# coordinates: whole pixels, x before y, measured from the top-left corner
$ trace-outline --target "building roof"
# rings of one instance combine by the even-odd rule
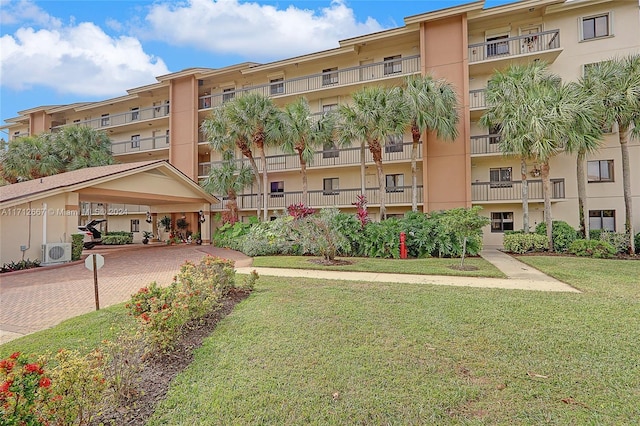
[[[76,191],[138,173],[152,171],[159,171],[179,181],[202,199],[212,203],[219,203],[217,199],[206,192],[184,174],[165,160],[156,160],[131,163],[118,164],[86,168],[0,187],[0,207],[5,208],[15,205],[43,198],[60,193]]]

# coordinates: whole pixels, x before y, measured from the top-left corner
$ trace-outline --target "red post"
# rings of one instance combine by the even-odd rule
[[[406,259],[407,257],[406,239],[406,235],[403,231],[400,234],[400,258],[402,259]]]

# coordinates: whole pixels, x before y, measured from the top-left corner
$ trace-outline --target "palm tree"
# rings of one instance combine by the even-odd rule
[[[267,212],[266,207],[266,198],[262,201],[262,184],[258,167],[253,154],[253,148],[257,148],[256,139],[260,140],[259,129],[264,129],[263,125],[255,115],[257,111],[253,104],[262,103],[255,95],[244,95],[232,99],[220,108],[213,110],[210,116],[204,120],[201,126],[202,131],[209,141],[210,145],[214,151],[223,152],[235,145],[249,161],[257,184],[257,216],[266,219]],[[266,195],[266,159],[264,153],[264,145],[261,154],[263,165],[263,179]]]
[[[70,171],[89,167],[113,164],[114,160],[111,151],[111,142],[108,136],[105,132],[93,129],[87,126],[66,126],[60,132],[53,135],[54,149],[65,166],[65,170]]]
[[[0,173],[5,180],[10,183],[14,183],[38,178],[53,175],[64,171],[64,167],[60,159],[53,150],[53,144],[50,142],[51,134],[40,134],[42,135],[21,137],[10,142],[7,150],[3,155],[3,160],[0,164]]]
[[[578,195],[578,208],[580,231],[585,239],[589,239],[589,225],[588,220],[585,214],[587,198],[586,191],[586,182],[587,178],[585,168],[585,164],[586,156],[597,151],[602,144],[602,127],[599,123],[598,119],[602,113],[601,108],[602,104],[598,102],[597,98],[591,94],[587,83],[584,78],[577,83],[570,83],[569,85],[575,96],[585,107],[585,111],[594,111],[596,115],[579,116],[573,131],[579,136],[569,140],[566,147],[567,152],[576,154],[576,168]],[[582,120],[585,116],[588,120]],[[580,134],[585,136],[580,138]]]
[[[220,166],[211,169],[209,175],[200,185],[208,192],[214,194],[226,194],[228,198],[227,207],[230,213],[230,217],[234,222],[238,220],[237,194],[243,190],[254,181],[254,176],[251,168],[241,164],[239,167],[234,157],[233,150],[228,150],[223,152],[223,160]]]
[[[382,148],[388,135],[401,134],[407,121],[405,108],[401,90],[397,87],[389,89],[377,87],[365,87],[354,93],[352,105],[342,105],[339,110],[341,120],[340,133],[339,137],[344,145],[355,139],[366,142],[376,165],[380,195],[380,213],[381,219],[386,219],[385,192],[385,178],[382,163]]]
[[[278,140],[282,149],[286,153],[297,154],[300,162],[302,182],[302,203],[309,206],[307,176],[307,164],[313,160],[314,148],[332,140],[333,132],[333,121],[330,114],[325,114],[318,119],[312,116],[308,102],[305,98],[301,97],[287,105],[280,112],[273,129],[273,139]]]
[[[550,250],[553,251],[551,202],[550,168],[549,163],[553,157],[561,152],[569,145],[577,145],[582,138],[593,138],[592,134],[588,131],[597,122],[597,111],[585,107],[576,96],[575,89],[570,85],[563,85],[560,77],[549,72],[546,63],[535,62],[527,65],[512,65],[503,72],[496,72],[489,81],[487,92],[487,100],[490,106],[481,119],[483,125],[499,124],[501,137],[500,146],[503,153],[514,153],[524,158],[531,158],[540,165],[543,188],[545,219]]]
[[[430,75],[423,76],[409,76],[406,81],[406,87],[403,92],[410,121],[409,125],[412,136],[411,169],[412,173],[412,210],[417,212],[417,158],[418,144],[422,135],[427,131],[435,131],[438,139],[454,141],[458,134],[457,125],[459,120],[457,96],[452,85],[444,80],[436,80]]]
[[[604,107],[604,125],[613,128],[617,124],[621,151],[623,176],[623,189],[625,209],[625,232],[629,235],[630,245],[630,253],[634,253],[635,249],[633,223],[630,165],[628,145],[629,139],[640,137],[640,54],[632,54],[628,56],[594,64],[588,68],[585,79],[591,90],[600,100]]]

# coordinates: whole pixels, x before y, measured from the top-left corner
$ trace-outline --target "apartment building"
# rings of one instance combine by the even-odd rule
[[[23,111],[4,126],[12,138],[56,130],[68,125],[86,125],[106,131],[112,140],[112,153],[120,163],[164,158],[193,180],[202,180],[221,159],[220,153],[212,151],[198,128],[214,108],[246,92],[258,92],[270,97],[280,107],[304,95],[315,114],[322,114],[350,101],[351,93],[367,85],[400,86],[408,75],[429,73],[452,82],[456,89],[461,103],[458,137],[452,142],[440,141],[434,134],[424,134],[419,147],[417,202],[422,211],[481,205],[491,221],[485,232],[485,244],[500,245],[505,231],[522,227],[520,160],[500,154],[494,129],[483,128],[478,122],[486,107],[484,91],[492,72],[513,63],[544,61],[565,81],[576,80],[588,64],[640,51],[640,10],[636,0],[527,0],[487,9],[482,1],[404,18],[405,26],[341,41],[337,48],[265,64],[247,62],[217,69],[191,68],[157,78],[157,83],[129,90],[127,95],[98,102],[39,107]],[[308,169],[309,205],[316,208],[335,206],[350,212],[361,189],[360,142],[355,140],[350,148],[318,147]],[[621,157],[617,129],[610,130],[601,149],[587,159],[588,179],[588,206],[591,228],[624,230]],[[384,146],[383,164],[387,188],[386,199],[387,215],[400,215],[411,209],[411,134],[391,136]],[[270,216],[303,198],[299,160],[276,146],[267,148],[266,156],[270,190],[267,195]],[[561,155],[551,161],[553,218],[578,226],[576,157]],[[543,197],[538,164],[530,163],[529,168],[530,224],[543,222]],[[640,143],[634,139],[629,145],[632,162],[632,187],[636,229],[640,229]],[[379,194],[375,166],[367,149],[365,180],[370,213],[376,220],[379,216]],[[127,206],[128,215],[110,220],[110,229],[133,229],[149,209],[145,206]],[[260,204],[254,187],[249,187],[237,198],[242,218],[252,216]],[[175,212],[195,224],[198,220],[197,212]],[[224,210],[225,202],[211,206],[213,212]],[[239,162],[246,161],[240,152],[235,153]]]

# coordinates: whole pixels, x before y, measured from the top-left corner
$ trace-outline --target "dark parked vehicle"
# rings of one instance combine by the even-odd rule
[[[85,234],[83,245],[84,249],[91,249],[97,245],[102,243],[102,234],[100,230],[96,229],[96,226],[102,223],[108,221],[105,219],[99,219],[95,220],[92,220],[83,226],[80,226],[77,228]]]

